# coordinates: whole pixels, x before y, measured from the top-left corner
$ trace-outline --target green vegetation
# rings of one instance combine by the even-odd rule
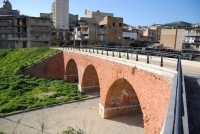
[[[0,134],[7,134],[5,133],[0,131]]]
[[[15,73],[16,72],[37,62],[59,51],[46,48],[30,48],[32,49],[27,49],[5,50],[0,50],[0,107],[0,115],[3,114],[12,112],[17,111],[29,109],[37,107],[46,106],[63,102],[85,98],[86,96],[79,92],[77,85],[66,82],[62,80],[52,80],[27,76],[19,75],[13,75],[13,69]]]
[[[3,75],[1,76],[0,77],[1,81],[0,82],[0,113],[7,113],[15,111],[29,109],[37,107],[50,105],[73,100],[84,98],[85,96],[77,90],[77,85],[74,85],[61,80],[50,80],[42,78],[38,78],[27,76],[19,75],[13,76]]]
[[[200,57],[199,58],[198,56],[197,61],[200,62]]]
[[[55,49],[43,48],[25,48],[27,49],[23,49],[5,50],[0,50],[0,74],[9,74],[16,73],[16,72],[34,64],[49,56],[59,51]]]
[[[77,130],[73,128],[68,126],[67,129],[68,130],[63,131],[62,134],[84,134],[84,131],[80,129],[77,129]]]

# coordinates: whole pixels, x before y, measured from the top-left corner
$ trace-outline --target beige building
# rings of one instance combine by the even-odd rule
[[[106,16],[103,20],[99,22],[99,25],[97,31],[97,37],[98,43],[96,44],[103,45],[109,45],[111,43],[115,43],[117,45],[122,45],[122,39],[123,23],[123,18],[116,17]]]
[[[12,4],[8,1],[10,0],[4,0],[3,3],[3,7],[0,8],[0,15],[16,15],[14,16],[20,15],[20,12],[17,10],[12,10]]]
[[[52,18],[53,24],[56,30],[57,29],[69,29],[69,0],[54,0],[54,2],[52,4]]]
[[[139,33],[138,36],[138,41],[145,42],[151,42],[149,43],[154,42],[155,30],[154,30],[147,28],[143,28],[141,29],[140,29],[138,33]]]
[[[94,18],[95,19],[95,23],[97,23],[97,24],[104,19],[105,16],[109,16],[113,17],[115,15],[111,13],[107,13],[101,12],[98,10],[96,12],[92,11],[87,11],[86,9],[85,13],[85,17],[88,18]]]
[[[184,38],[184,34],[185,30],[183,29],[161,29],[161,37],[160,44],[165,48],[167,48],[181,51],[182,49],[182,45]]]
[[[160,42],[160,39],[162,26],[160,26],[152,25],[148,28],[155,31],[154,34],[154,42]]]
[[[51,20],[46,18],[35,17],[23,16],[0,16],[0,48],[20,48],[39,47],[47,47],[51,45]]]

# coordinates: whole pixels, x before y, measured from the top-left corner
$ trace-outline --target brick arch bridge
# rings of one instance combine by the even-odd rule
[[[21,73],[26,75],[27,74],[33,76],[47,78],[60,79],[64,79],[64,75],[66,80],[71,81],[78,81],[78,86],[80,91],[85,92],[89,92],[95,90],[100,90],[100,94],[99,107],[99,113],[103,118],[107,118],[117,116],[124,114],[142,113],[143,117],[144,125],[144,129],[146,134],[158,134],[161,130],[166,118],[168,107],[171,90],[171,79],[128,65],[127,65],[104,58],[98,57],[94,55],[93,56],[72,52],[67,51],[63,51],[25,70]]]
[[[66,67],[72,59],[76,63],[76,67],[74,66],[75,71],[77,67],[78,73],[78,84],[80,92],[86,92],[91,91],[95,89],[100,89],[99,113],[103,118],[107,118],[121,115],[126,114],[138,113],[142,112],[143,116],[145,133],[160,133],[161,130],[166,117],[171,90],[171,86],[166,80],[166,79],[158,75],[129,66],[96,57],[70,52],[64,52],[64,66]],[[65,72],[68,72],[68,68],[66,68]]]

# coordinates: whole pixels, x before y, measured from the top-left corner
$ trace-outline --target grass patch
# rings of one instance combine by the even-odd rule
[[[13,76],[5,75],[1,75],[0,78],[1,79],[0,84],[0,112],[1,114],[8,113],[15,111],[24,110],[42,106],[46,106],[63,102],[65,102],[78,99],[85,98],[86,96],[79,92],[78,89],[77,85],[72,84],[66,82],[62,80],[51,80],[42,78],[38,78],[27,76],[19,75]]]
[[[16,72],[34,64],[51,55],[52,55],[59,51],[55,49],[45,48],[23,48],[23,49],[5,50],[0,50],[0,74],[9,74],[16,73]]]
[[[3,114],[12,112],[17,111],[29,109],[37,107],[46,106],[53,104],[75,100],[87,97],[79,92],[77,85],[72,84],[66,82],[62,80],[52,80],[27,76],[19,75],[14,75],[12,74],[34,64],[40,61],[45,58],[55,54],[58,50],[46,48],[25,48],[27,49],[4,50],[0,50],[0,115]]]

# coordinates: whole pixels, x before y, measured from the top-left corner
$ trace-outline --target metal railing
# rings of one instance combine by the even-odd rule
[[[187,107],[186,100],[185,87],[184,78],[183,80],[184,75],[182,73],[181,57],[182,56],[178,55],[177,68],[177,73],[174,77],[174,82],[172,88],[172,89],[169,106],[168,107],[168,111],[166,119],[164,126],[163,134],[189,134],[188,120]]]
[[[183,130],[182,115],[182,109],[181,111],[182,107],[182,72],[181,59],[180,55],[178,56],[177,69],[178,73],[177,80],[176,98],[176,102],[175,115],[174,130],[174,134],[182,134]]]
[[[160,59],[158,63],[161,66],[159,67],[163,67],[164,66],[164,62],[163,58],[166,57],[174,57],[176,58],[178,54],[177,52],[171,52],[150,50],[142,50],[145,49],[140,47],[136,48],[116,46],[114,47],[108,46],[104,47],[95,45],[96,46],[90,45],[92,46],[84,45],[81,46],[63,46],[68,50],[84,51],[86,52],[95,53],[99,54],[104,55],[115,57],[118,56],[120,58],[124,57],[122,58],[130,59],[130,55],[131,55],[135,54],[135,61],[143,60],[144,62],[144,56],[146,56],[145,62],[148,64],[149,64],[151,60],[149,59],[153,56],[158,56],[156,57],[160,58]],[[139,55],[143,55],[143,58],[141,59],[139,59]],[[117,56],[116,54],[117,52]]]

